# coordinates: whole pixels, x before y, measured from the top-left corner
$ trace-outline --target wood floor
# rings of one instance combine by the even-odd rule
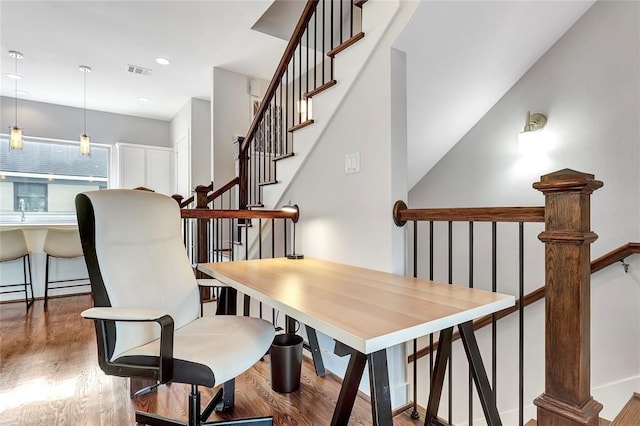
[[[133,399],[129,398],[128,379],[107,376],[98,368],[94,330],[92,322],[80,318],[79,313],[91,305],[89,295],[50,299],[46,314],[41,301],[36,301],[27,313],[23,303],[0,304],[0,425],[134,425],[134,410],[143,410],[185,420],[188,385],[174,384],[160,387],[157,392]],[[325,378],[318,378],[309,359],[305,356],[300,389],[290,394],[278,394],[271,390],[269,380],[269,357],[236,379],[236,402],[233,411],[222,416],[211,415],[210,420],[226,418],[273,415],[275,425],[328,425],[339,393],[340,381],[329,372]],[[371,425],[370,404],[366,398],[358,396],[349,425]],[[412,420],[405,412],[394,418],[394,426],[421,424],[421,420]],[[203,407],[209,400],[213,392],[203,387],[202,394]]]

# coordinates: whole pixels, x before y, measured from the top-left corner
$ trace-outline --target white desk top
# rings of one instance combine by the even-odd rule
[[[363,353],[368,354],[489,314],[514,305],[514,296],[456,286],[313,259],[292,260],[285,258],[199,264],[199,270],[274,308]]]

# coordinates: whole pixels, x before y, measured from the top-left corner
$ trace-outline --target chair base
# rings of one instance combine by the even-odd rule
[[[163,426],[192,426],[187,422],[180,422],[176,420],[162,416],[150,413],[140,412],[136,411],[136,425]],[[211,422],[199,422],[194,425],[196,426],[201,426],[216,425],[221,426],[230,425],[267,426],[273,426],[273,417],[261,417],[259,418],[255,418],[231,420],[227,420]]]
[[[273,426],[273,417],[266,417],[208,422],[205,422],[214,410],[218,412],[226,411],[232,408],[234,403],[235,383],[235,378],[223,384],[204,410],[200,413],[200,393],[196,385],[192,385],[188,402],[189,420],[185,422],[178,421],[174,419],[151,413],[136,411],[136,424],[140,425],[159,426],[182,426],[229,425]]]

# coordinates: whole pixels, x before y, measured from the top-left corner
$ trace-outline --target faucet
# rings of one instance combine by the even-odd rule
[[[19,201],[19,209],[21,212],[21,221],[24,222],[25,220],[25,200],[22,198],[20,198]]]

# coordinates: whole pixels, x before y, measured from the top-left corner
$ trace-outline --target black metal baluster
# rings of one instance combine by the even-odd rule
[[[309,111],[308,98],[305,94],[309,92],[309,30],[308,23],[306,29],[307,43],[306,66],[306,89],[304,98],[305,106],[305,121],[310,119],[309,118]]]
[[[292,106],[292,125],[296,125],[295,114],[295,101],[296,97],[295,92],[296,86],[295,82],[296,70],[296,54],[294,50],[294,53],[292,57],[292,67],[293,65],[292,72],[293,73],[292,80],[292,100],[291,98]]]
[[[453,241],[453,224],[451,220],[448,223],[448,283],[453,286],[453,247],[452,249]],[[452,356],[449,360],[448,377],[448,420],[449,424],[452,424],[453,406],[452,402],[453,398],[453,382],[452,378],[453,374],[453,361]]]
[[[249,224],[251,220],[250,218],[249,220],[245,222],[245,227],[244,225],[245,233],[245,242],[244,240],[245,248],[245,260],[248,260],[249,258],[249,247],[248,232]]]
[[[314,70],[314,89],[318,88],[317,83],[317,30],[317,7],[314,13],[314,46],[313,50],[314,54],[313,66]]]
[[[340,0],[340,44],[344,43],[343,42],[343,8],[344,10],[343,4],[343,0]]]
[[[288,113],[289,115],[289,95],[288,97],[289,89],[289,68],[287,67],[286,73],[285,96],[285,112],[284,116],[285,124],[284,128],[285,136],[285,153],[289,153],[289,143],[288,145],[289,137],[288,126],[289,118]]]
[[[434,245],[434,222],[430,220],[429,225],[429,280],[433,281],[434,277],[434,257],[433,253]],[[434,337],[432,332],[429,336],[430,346],[430,350],[429,363],[430,367],[429,374],[430,382],[431,384],[434,368],[434,357],[433,353],[434,343]]]
[[[262,219],[258,219],[258,231],[259,249],[259,253],[258,258],[261,259],[262,259]]]
[[[519,221],[519,426],[523,426],[524,422],[524,223]]]
[[[330,49],[331,51],[334,47],[334,1],[330,0]],[[333,75],[331,77],[333,80]]]
[[[284,251],[284,255],[286,256],[288,252],[287,251],[287,221],[285,218],[283,221],[283,242],[284,248],[283,246]]]
[[[494,312],[492,315],[492,388],[494,392],[494,396],[497,403],[497,316]],[[497,223],[492,221],[492,292],[497,292]]]
[[[474,238],[473,232],[474,226],[474,222],[470,221],[469,224],[469,288],[474,288],[474,258],[473,254]],[[469,391],[468,400],[469,407],[468,410],[468,422],[470,426],[473,425],[473,377],[471,369],[469,369],[468,376],[468,393]]]
[[[419,414],[417,410],[417,366],[418,362],[417,351],[417,339],[413,339],[413,406],[411,414],[411,417],[415,419],[419,418]],[[417,278],[418,269],[417,266],[417,251],[418,253],[417,236],[418,230],[417,225],[417,221],[413,220],[413,277]]]
[[[298,84],[298,102],[299,108],[298,106],[299,123],[302,123],[302,116],[301,112],[302,100],[302,38],[299,45],[299,61]]]
[[[323,0],[322,5],[322,61],[322,84],[326,83],[325,78],[325,69],[326,51],[325,46],[326,34],[326,30],[325,7],[325,0]]]
[[[271,250],[272,256],[270,257],[274,258],[276,257],[275,254],[275,219],[272,218],[271,221]]]
[[[350,37],[353,37],[353,22],[354,4],[353,0],[351,0],[350,9]]]

